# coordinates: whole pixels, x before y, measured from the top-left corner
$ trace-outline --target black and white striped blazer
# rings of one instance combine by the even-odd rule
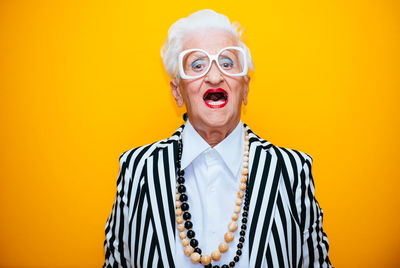
[[[312,174],[312,157],[303,152],[276,146],[256,135],[245,125],[250,137],[249,154],[249,190],[250,198],[248,230],[249,230],[249,267],[332,267],[328,255],[329,243],[322,226],[323,213],[314,195],[314,186]],[[120,169],[117,182],[117,193],[113,207],[105,228],[105,258],[104,267],[174,267],[175,237],[175,180],[178,140],[184,124],[169,138],[152,144],[132,149],[123,153],[120,157]]]

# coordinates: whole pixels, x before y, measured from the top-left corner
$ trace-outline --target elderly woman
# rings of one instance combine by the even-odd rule
[[[328,255],[328,239],[322,227],[322,212],[314,195],[314,187],[311,168],[313,158],[304,152],[278,147],[259,137],[246,125],[241,122],[242,101],[246,105],[249,88],[248,68],[254,69],[249,50],[241,40],[237,24],[231,24],[227,17],[210,10],[201,10],[172,24],[162,52],[165,67],[171,78],[170,86],[177,105],[187,107],[187,121],[170,138],[130,150],[121,155],[116,199],[110,216],[106,224],[105,259],[104,267],[271,267],[331,267]]]

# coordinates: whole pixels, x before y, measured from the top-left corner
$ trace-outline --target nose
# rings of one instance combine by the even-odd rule
[[[218,84],[223,81],[223,77],[221,72],[217,65],[216,61],[212,62],[211,66],[208,72],[205,76],[205,81],[210,83],[213,84]]]

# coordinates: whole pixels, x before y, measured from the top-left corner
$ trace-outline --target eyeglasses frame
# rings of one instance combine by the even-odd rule
[[[247,75],[248,71],[247,61],[245,52],[243,48],[235,46],[227,46],[229,47],[222,48],[218,53],[214,55],[210,55],[209,53],[202,49],[195,49],[197,48],[185,50],[179,53],[178,59],[179,67],[179,73],[181,78],[184,79],[196,79],[205,76],[209,71],[212,65],[212,64],[214,60],[216,64],[221,72],[229,76],[243,76]],[[183,66],[183,57],[187,54],[194,51],[198,51],[206,54],[210,60],[210,63],[207,69],[203,74],[196,76],[188,76],[184,73]],[[237,50],[243,53],[244,57],[243,70],[243,72],[236,74],[232,74],[228,73],[221,68],[218,63],[218,58],[223,51],[229,49]]]

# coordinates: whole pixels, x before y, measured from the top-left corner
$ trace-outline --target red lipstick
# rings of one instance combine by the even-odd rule
[[[225,106],[228,102],[228,94],[225,90],[221,88],[216,88],[218,89],[209,89],[204,93],[203,98],[204,101],[207,106],[214,109],[221,108]]]

